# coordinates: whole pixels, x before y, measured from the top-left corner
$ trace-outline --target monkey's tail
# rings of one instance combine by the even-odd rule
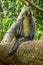
[[[9,57],[13,56],[13,55],[17,50],[19,46],[19,42],[16,42],[13,47],[11,52],[6,56],[6,58]]]
[[[6,57],[6,58],[9,57],[13,56],[13,55],[17,50],[19,46],[23,41],[24,43],[24,38],[20,38],[22,39],[17,40],[13,47],[11,51]]]

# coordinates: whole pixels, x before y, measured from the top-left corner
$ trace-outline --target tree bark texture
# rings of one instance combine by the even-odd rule
[[[7,54],[11,51],[13,44],[13,42],[11,43],[6,44],[2,45],[0,45],[0,64],[5,65],[11,65],[9,64],[14,65],[43,65],[43,38],[42,40],[38,40],[34,41],[36,40],[31,41],[23,42],[19,47],[17,51],[13,56],[6,58]]]

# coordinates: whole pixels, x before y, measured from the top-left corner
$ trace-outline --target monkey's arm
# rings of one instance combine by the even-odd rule
[[[15,37],[18,38],[16,37],[21,36],[22,28],[23,22],[22,24],[24,17],[22,17],[16,24],[14,30]],[[19,37],[19,38],[20,38],[21,37]]]
[[[30,21],[30,25],[31,27],[29,36],[30,36],[32,40],[35,34],[36,26],[34,21],[33,20],[32,18]]]

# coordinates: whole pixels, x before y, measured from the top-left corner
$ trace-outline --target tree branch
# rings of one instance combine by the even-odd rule
[[[31,6],[35,8],[39,11],[43,13],[43,9],[42,9],[38,7],[33,3],[29,0],[27,0],[27,1]]]
[[[5,65],[11,65],[9,64],[14,65],[43,65],[43,38],[42,40],[38,40],[34,41],[36,40],[33,41],[23,42],[19,47],[16,53],[11,57],[5,58],[7,54],[11,51],[13,45],[13,41],[11,44],[11,42],[7,44],[3,44],[5,45],[1,44],[0,47],[0,64]]]

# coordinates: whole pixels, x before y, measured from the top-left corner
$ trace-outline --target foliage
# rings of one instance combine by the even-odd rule
[[[35,39],[40,39],[41,38],[42,40],[43,36],[43,13],[40,12],[36,10],[32,11],[34,12],[34,15],[36,19],[36,23],[37,27],[36,32]],[[43,9],[43,0],[36,0],[35,3],[37,6]]]
[[[0,0],[0,42],[1,40],[3,37],[3,36],[11,25],[12,23],[16,21],[16,19],[20,12],[26,1],[24,0]],[[33,8],[33,10],[34,14],[32,15],[34,15],[37,27],[35,37],[33,38],[38,39],[43,38],[43,14],[42,13],[38,11]],[[35,3],[36,5],[43,9],[43,0],[36,0]]]

